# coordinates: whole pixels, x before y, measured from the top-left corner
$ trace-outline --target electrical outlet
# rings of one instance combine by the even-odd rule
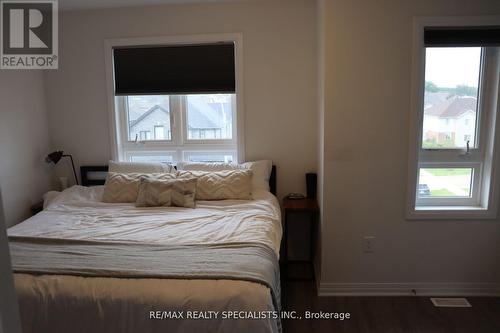
[[[363,252],[366,253],[372,253],[374,252],[375,244],[375,236],[365,236],[363,239]]]

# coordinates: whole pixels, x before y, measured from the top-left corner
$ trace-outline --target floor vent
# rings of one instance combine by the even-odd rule
[[[437,307],[471,307],[471,305],[466,298],[431,298],[432,303]]]

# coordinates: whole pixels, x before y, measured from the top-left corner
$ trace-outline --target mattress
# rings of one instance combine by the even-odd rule
[[[259,283],[235,280],[130,278],[91,277],[55,275],[15,274],[16,288],[18,292],[24,332],[48,331],[53,332],[136,332],[140,331],[155,332],[215,331],[220,332],[244,331],[253,332],[273,332],[279,330],[277,320],[270,315],[261,315],[274,310],[269,288]],[[105,242],[130,242],[172,245],[189,245],[262,244],[272,249],[278,257],[281,237],[280,209],[276,199],[271,193],[264,191],[253,193],[254,200],[198,201],[195,209],[170,207],[154,208],[137,208],[130,204],[110,204],[101,202],[103,187],[90,188],[75,186],[65,191],[51,202],[44,211],[8,230],[9,236],[83,240]],[[189,319],[185,317],[194,311],[212,311],[212,318]],[[183,318],[173,318],[165,314],[181,313]],[[159,319],[155,314],[163,314]],[[227,319],[227,315],[237,319]]]

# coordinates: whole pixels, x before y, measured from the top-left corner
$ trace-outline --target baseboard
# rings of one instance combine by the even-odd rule
[[[417,296],[500,296],[500,284],[490,283],[419,283],[414,283],[320,283],[318,290],[318,296],[414,296],[413,289]]]

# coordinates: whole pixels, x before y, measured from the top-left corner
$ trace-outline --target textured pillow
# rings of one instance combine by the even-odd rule
[[[178,171],[178,177],[179,179],[196,177],[198,179],[196,187],[196,200],[213,200],[236,199],[243,199],[247,200],[252,199],[251,195],[252,187],[252,170],[226,170],[224,171],[207,172],[205,171]]]
[[[195,171],[212,171],[235,170],[248,169],[253,171],[252,182],[252,191],[259,190],[263,190],[270,191],[269,180],[272,168],[272,160],[260,160],[258,161],[248,162],[241,164],[214,162],[207,163],[197,162],[181,162],[177,163],[178,170]]]
[[[129,203],[136,202],[141,178],[151,178],[161,180],[175,179],[177,174],[165,173],[151,173],[147,174],[143,173],[119,173],[109,172],[107,176],[103,197],[103,201],[109,203]]]
[[[120,173],[155,173],[170,173],[175,171],[171,165],[166,163],[156,162],[125,162],[109,161],[109,172]]]
[[[193,178],[162,180],[147,178],[141,178],[136,204],[137,207],[148,207],[169,206],[173,206],[195,208],[195,201],[196,185],[197,179]]]

